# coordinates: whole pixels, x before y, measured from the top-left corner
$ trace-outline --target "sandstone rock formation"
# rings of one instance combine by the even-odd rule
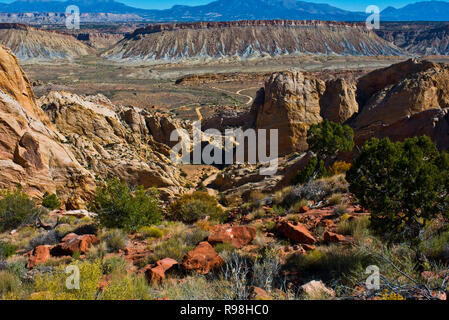
[[[306,76],[301,72],[293,70],[274,74],[265,84],[264,90],[259,93],[265,96],[256,100],[253,106],[257,115],[257,120],[255,125],[256,129],[278,129],[279,141],[279,154],[284,155],[297,151],[304,151],[308,149],[306,141],[307,133],[311,125],[321,122],[323,118],[342,123],[352,117],[358,110],[358,105],[356,99],[356,88],[354,84],[348,83],[343,79],[324,81]]]
[[[435,139],[441,148],[447,147],[447,133],[446,129],[447,123],[446,110],[449,106],[449,66],[445,65],[412,59],[405,62],[383,69],[377,70],[361,78],[358,84],[358,98],[360,105],[360,112],[351,124],[356,132],[356,141],[359,145],[372,136],[380,137],[389,137],[399,140],[412,136],[425,134]]]
[[[179,192],[181,187],[181,178],[178,169],[173,165],[168,157],[170,148],[156,141],[159,140],[165,142],[168,130],[177,128],[166,119],[155,118],[136,108],[124,108],[113,105],[106,97],[100,95],[96,96],[82,97],[65,92],[52,92],[40,99],[40,104],[57,128],[66,138],[69,146],[81,164],[102,178],[117,177],[135,186],[142,185],[147,188],[154,187],[161,188],[163,195],[172,195]],[[161,123],[165,125],[157,125]]]
[[[32,250],[29,254],[29,257],[27,263],[27,268],[29,269],[33,268],[39,264],[46,262],[50,257],[50,246],[46,245],[40,245],[42,246],[38,246]]]
[[[2,138],[0,144],[0,188],[10,188],[21,185],[26,193],[34,197],[41,197],[46,191],[58,194],[68,208],[80,208],[91,195],[95,187],[93,176],[80,165],[72,153],[64,144],[65,139],[54,128],[45,113],[38,107],[28,79],[18,64],[17,59],[8,48],[0,46],[0,134]]]

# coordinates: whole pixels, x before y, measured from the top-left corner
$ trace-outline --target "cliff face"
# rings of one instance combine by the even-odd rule
[[[83,205],[87,199],[91,196],[95,186],[93,176],[80,165],[70,150],[63,144],[64,138],[54,129],[45,113],[37,105],[29,81],[20,67],[16,58],[9,49],[0,45],[0,188],[8,188],[21,185],[26,193],[39,198],[46,192],[57,192],[68,207],[77,208]]]
[[[383,23],[381,29],[376,31],[379,36],[405,50],[410,53],[420,55],[449,55],[449,23],[445,22],[419,22],[413,23]]]
[[[60,59],[72,59],[81,56],[86,55],[90,52],[88,46],[77,40],[73,36],[52,31],[42,30],[34,28],[29,26],[17,24],[0,24],[0,43],[10,48],[21,61],[33,60],[44,61],[48,61]]]
[[[308,147],[306,142],[307,132],[310,126],[325,119],[341,123],[348,123],[354,128],[357,144],[361,145],[371,137],[389,137],[396,140],[400,140],[413,136],[425,134],[433,138],[441,149],[449,148],[448,116],[449,104],[449,66],[411,59],[387,68],[376,70],[351,83],[341,79],[325,81],[309,78],[298,71],[277,73],[272,75],[261,92],[258,102],[254,104],[252,112],[256,114],[257,121],[255,127],[259,129],[279,129],[279,153],[284,155],[296,151],[305,151]]]
[[[268,21],[209,22],[198,23],[153,25],[136,31],[105,52],[103,56],[110,59],[124,59],[130,62],[137,61],[155,62],[160,61],[164,62],[216,58],[226,58],[233,57],[248,58],[297,54],[352,55],[401,55],[401,50],[381,38],[361,25],[333,22],[274,20]]]
[[[40,99],[40,104],[56,127],[67,139],[67,145],[72,151],[78,161],[97,176],[106,179],[112,177],[117,177],[133,186],[141,185],[147,188],[158,187],[163,195],[168,197],[180,192],[183,185],[179,170],[172,164],[169,158],[169,146],[162,144],[168,140],[172,130],[177,129],[176,124],[165,118],[159,118],[152,116],[141,110],[133,108],[124,108],[113,105],[106,97],[100,95],[84,97],[65,92],[52,92]]]

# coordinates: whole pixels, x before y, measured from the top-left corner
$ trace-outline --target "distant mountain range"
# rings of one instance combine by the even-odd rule
[[[7,13],[19,13],[32,12],[36,13],[65,12],[68,5],[77,5],[82,13],[98,13],[131,14],[139,15],[145,20],[161,22],[178,21],[221,21],[244,20],[287,19],[304,20],[351,21],[364,21],[368,15],[363,12],[356,12],[340,9],[329,5],[292,0],[218,0],[205,5],[195,6],[187,6],[177,5],[167,10],[151,10],[135,8],[113,0],[72,0],[66,1],[44,0],[18,0],[8,4],[0,2],[0,12]],[[390,7],[381,12],[381,20],[388,21],[449,21],[449,2],[443,1],[425,1],[409,5],[398,9]]]

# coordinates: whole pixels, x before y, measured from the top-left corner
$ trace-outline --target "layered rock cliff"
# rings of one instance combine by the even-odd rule
[[[60,59],[71,59],[85,55],[90,52],[90,48],[70,35],[60,33],[53,31],[42,30],[25,25],[17,24],[6,24],[4,23],[0,25],[0,43],[10,48],[21,61],[37,60],[38,61],[50,61]]]
[[[269,56],[312,54],[337,55],[398,55],[402,53],[400,49],[377,36],[374,32],[368,30],[362,25],[331,22],[284,20],[267,21],[206,22],[178,24],[165,24],[153,25],[137,30],[105,52],[104,57],[115,60],[126,60],[130,62],[168,62],[190,60],[202,60],[212,58],[227,58],[231,57],[250,58]]]

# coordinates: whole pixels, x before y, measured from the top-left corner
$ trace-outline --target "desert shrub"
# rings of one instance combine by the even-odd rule
[[[20,278],[29,270],[26,267],[27,261],[23,257],[19,257],[17,258],[8,260],[6,268],[7,271],[14,274]]]
[[[162,238],[163,236],[163,231],[160,229],[156,227],[152,226],[145,226],[141,228],[140,228],[138,232],[140,233],[142,237],[147,238]]]
[[[229,243],[219,243],[214,246],[215,251],[220,254],[220,253],[227,252],[231,252],[237,249],[236,248],[236,247]]]
[[[59,231],[55,230],[51,230],[49,231],[45,231],[41,233],[37,236],[31,239],[26,248],[30,250],[38,246],[45,245],[52,245],[57,244],[60,242],[61,238]]]
[[[329,169],[328,167],[327,174],[329,176],[333,176],[343,174],[350,170],[352,164],[342,161],[337,161],[333,163],[333,164]]]
[[[158,289],[153,297],[162,299],[167,298],[171,300],[227,300],[232,299],[233,295],[232,289],[230,283],[227,281],[220,280],[210,281],[210,278],[199,275],[185,277],[182,282],[165,281]]]
[[[336,123],[328,120],[322,122],[311,126],[308,132],[307,140],[310,150],[318,154],[321,159],[328,156],[333,156],[340,152],[352,151],[354,144],[354,132],[349,126]]]
[[[12,293],[16,293],[20,291],[21,289],[21,282],[17,275],[13,273],[6,271],[0,271],[0,298],[1,298],[5,295]]]
[[[316,157],[312,157],[309,161],[307,165],[301,170],[298,170],[298,171],[295,177],[292,182],[295,185],[299,184],[301,185],[310,181],[312,178],[319,179],[325,176],[326,174],[326,169],[324,165],[324,161],[320,160]]]
[[[169,239],[158,244],[154,249],[154,253],[152,258],[154,262],[164,258],[171,258],[178,261],[178,262],[182,261],[183,257],[199,243],[207,238],[209,232],[203,230],[197,229],[191,230],[183,230],[175,234]]]
[[[330,196],[327,201],[329,205],[333,206],[336,205],[341,204],[343,201],[343,195],[340,193],[335,193]]]
[[[161,220],[162,216],[157,203],[154,192],[146,192],[142,186],[137,187],[133,193],[127,184],[116,179],[112,179],[97,188],[94,201],[90,205],[91,210],[98,213],[97,219],[102,226],[109,228],[119,228],[131,232],[136,232],[140,227],[153,224],[158,224]]]
[[[12,256],[16,253],[17,247],[17,246],[7,242],[0,241],[0,259],[6,259]]]
[[[347,213],[348,208],[347,204],[343,203],[341,203],[336,206],[335,205],[334,212],[334,213],[340,216],[346,213]]]
[[[60,208],[62,204],[56,194],[50,194],[47,192],[43,195],[42,206],[51,210],[55,210]]]
[[[338,193],[346,193],[348,190],[348,185],[343,175],[340,175],[329,178],[325,178],[309,182],[303,185],[298,185],[294,187],[288,197],[288,201],[291,203],[302,200],[321,201],[327,197],[333,194]]]
[[[350,219],[344,219],[344,214],[337,227],[337,232],[344,235],[348,235],[353,236],[356,240],[360,241],[365,237],[369,236],[369,227],[370,221],[369,217],[362,217]]]
[[[276,287],[276,282],[279,278],[281,269],[281,264],[279,258],[279,252],[273,248],[266,248],[261,257],[258,257],[252,267],[252,272],[251,285],[262,288],[270,292]]]
[[[361,250],[332,245],[332,246],[320,248],[310,252],[305,255],[294,255],[289,258],[284,268],[287,270],[299,272],[304,280],[304,282],[319,279],[332,284],[349,284],[344,282],[354,274],[364,275],[365,268],[374,263],[375,259],[367,253]]]
[[[128,242],[128,238],[126,234],[122,230],[118,229],[112,229],[114,230],[110,230],[106,231],[104,235],[102,235],[101,240],[102,241],[106,244],[107,250],[110,252],[116,252],[120,250],[122,250],[127,246]]]
[[[102,275],[101,261],[90,262],[86,261],[76,261],[71,264],[77,266],[80,273],[79,290],[75,289],[68,289],[66,285],[66,281],[70,273],[65,273],[66,270],[65,266],[58,266],[53,272],[41,274],[35,277],[34,286],[33,291],[36,293],[31,296],[31,300],[94,300],[96,299],[98,283]]]
[[[281,217],[286,215],[287,213],[286,209],[280,205],[275,205],[271,208],[270,212],[275,215],[277,216],[281,216]]]
[[[121,257],[117,256],[112,257],[104,260],[102,266],[102,270],[104,274],[121,273],[121,274],[126,273],[126,270],[128,263],[126,260]]]
[[[449,230],[447,230],[422,241],[419,246],[420,251],[424,253],[428,257],[432,259],[439,260],[449,261]]]
[[[447,214],[448,210],[449,174],[449,153],[440,153],[430,138],[424,136],[407,139],[403,142],[394,143],[387,139],[372,139],[366,143],[353,165],[345,176],[350,184],[350,191],[355,194],[363,207],[371,210],[371,226],[376,231],[392,241],[404,239],[417,241],[420,232],[428,222],[437,217],[439,213]]]
[[[219,206],[217,199],[215,197],[211,196],[205,192],[195,192],[192,194],[185,194],[169,206],[167,216],[168,219],[175,221],[181,221],[185,223],[191,224],[208,216],[215,220],[220,220],[224,218],[224,212]]]
[[[146,280],[144,276],[130,275],[123,276],[114,278],[108,286],[104,290],[99,297],[100,300],[145,300],[150,298],[149,293],[149,288]]]
[[[309,201],[305,200],[306,199],[302,199],[298,201],[295,201],[290,207],[289,212],[294,213],[298,213],[301,209],[301,208],[310,206],[309,205]]]
[[[41,210],[35,205],[34,201],[27,196],[20,188],[13,190],[0,191],[0,231],[10,230],[18,227],[24,224],[31,223],[35,218],[41,214]]]

